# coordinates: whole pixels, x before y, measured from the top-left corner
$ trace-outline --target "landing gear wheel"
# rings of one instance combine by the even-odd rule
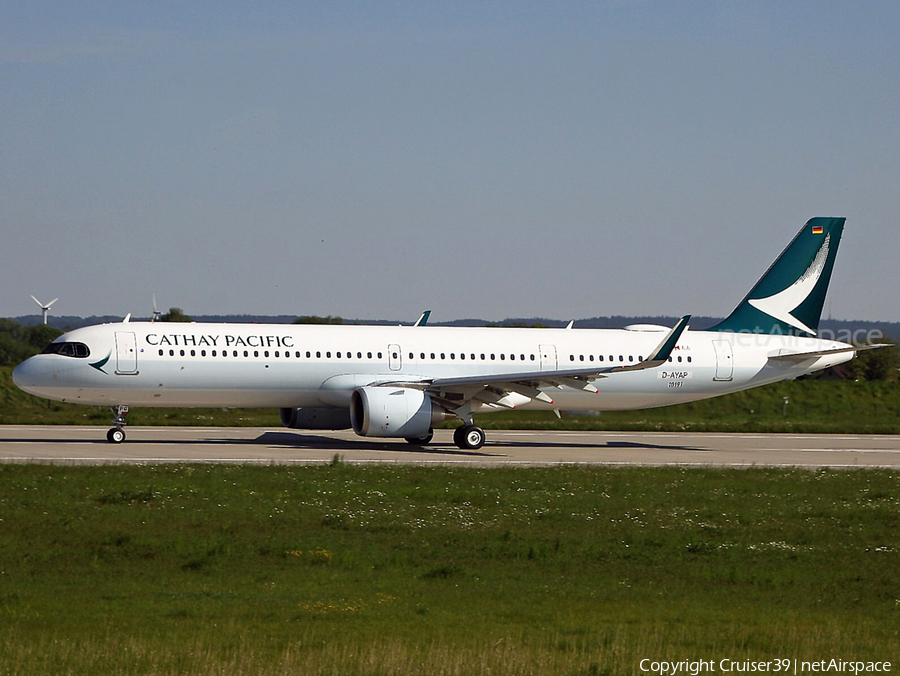
[[[454,442],[460,449],[469,450],[476,450],[481,448],[485,442],[485,435],[484,430],[474,425],[465,425],[454,431]]]
[[[413,445],[422,446],[426,445],[432,441],[433,437],[433,430],[429,430],[427,434],[421,437],[406,437],[405,439],[409,444]]]
[[[127,405],[119,405],[111,407],[114,417],[112,423],[114,427],[107,431],[107,440],[111,443],[119,444],[125,440],[125,433],[123,427],[127,424],[125,417],[128,413],[129,409]]]

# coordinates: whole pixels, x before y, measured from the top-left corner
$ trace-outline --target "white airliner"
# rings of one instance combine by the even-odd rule
[[[127,406],[204,407],[278,407],[285,426],[296,429],[347,429],[363,436],[402,438],[416,445],[430,442],[435,424],[456,417],[464,422],[453,435],[457,447],[479,449],[485,441],[484,431],[473,424],[473,414],[504,409],[602,410],[650,408],[708,398],[795,377],[849,361],[861,347],[815,336],[844,223],[844,218],[815,218],[809,221],[728,318],[705,331],[690,331],[686,315],[672,328],[640,324],[619,330],[498,328],[428,327],[422,319],[413,326],[266,325],[127,322],[80,328],[57,338],[43,353],[25,360],[13,373],[14,382],[28,393],[60,401],[113,407],[115,418],[107,436],[111,442],[123,442]]]

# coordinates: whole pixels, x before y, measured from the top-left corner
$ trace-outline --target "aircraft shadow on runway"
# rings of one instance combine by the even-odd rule
[[[384,442],[369,441],[362,439],[339,439],[323,436],[285,432],[266,432],[253,440],[241,440],[240,443],[263,444],[278,446],[317,448],[333,447],[339,450],[382,450],[443,455],[454,455],[478,457],[504,457],[505,453],[492,453],[487,449],[518,448],[545,448],[550,447],[576,449],[603,449],[620,448],[697,451],[706,450],[698,447],[679,445],[664,445],[634,442],[613,441],[602,445],[571,442],[559,442],[555,441],[551,444],[521,441],[490,441],[479,451],[466,451],[453,446],[434,443],[428,446],[413,446],[399,440]]]
[[[415,446],[400,440],[381,442],[367,441],[363,439],[341,439],[323,436],[285,432],[266,432],[254,439],[238,440],[231,443],[261,444],[294,448],[324,449],[333,448],[337,451],[384,451],[471,457],[503,457],[504,454],[491,453],[484,449],[468,451],[447,445]]]

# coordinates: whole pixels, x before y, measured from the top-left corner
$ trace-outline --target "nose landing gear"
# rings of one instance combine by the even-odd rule
[[[125,417],[128,413],[129,409],[127,405],[119,405],[111,408],[115,416],[112,422],[114,427],[107,431],[107,440],[111,443],[122,443],[125,439],[124,427],[127,423]]]

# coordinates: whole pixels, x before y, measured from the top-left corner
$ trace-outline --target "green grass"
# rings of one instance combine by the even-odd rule
[[[853,433],[900,434],[900,383],[888,382],[799,380],[780,383],[693,403],[648,410],[604,412],[595,416],[565,416],[559,421],[551,412],[525,412],[495,413],[476,416],[477,423],[488,429],[556,429],[666,431]],[[0,367],[0,424],[86,424],[109,425],[112,416],[108,409],[50,402],[25,394],[12,384],[10,367]],[[129,425],[269,426],[281,426],[278,412],[272,409],[168,409],[136,408],[129,414]],[[782,401],[785,395],[789,400],[786,412]]]
[[[732,470],[667,468],[502,468],[360,467],[338,462],[305,468],[216,466],[76,467],[0,464],[0,674],[474,674],[636,674],[639,659],[895,659],[900,652],[900,473],[893,471]]]

